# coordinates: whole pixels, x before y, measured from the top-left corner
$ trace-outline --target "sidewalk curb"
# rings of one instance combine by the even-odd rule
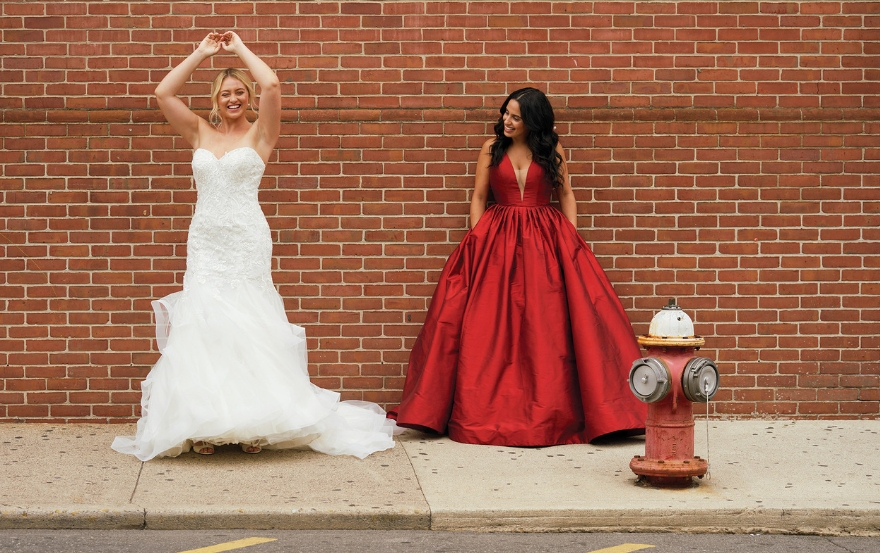
[[[146,513],[146,529],[152,530],[223,529],[278,530],[431,530],[430,514],[426,512],[396,513],[346,513],[311,510],[303,512],[296,512],[272,510],[241,509],[236,511],[160,510]]]
[[[880,511],[857,511],[796,509],[714,510],[708,512],[631,509],[627,510],[570,510],[548,511],[478,511],[434,512],[430,529],[438,531],[515,532],[620,532],[643,533],[682,533],[791,534],[837,536],[843,535],[862,536],[880,536]]]
[[[52,510],[36,508],[1,508],[0,513],[0,530],[19,529],[53,529],[123,530],[144,528],[145,515],[144,510],[133,507],[126,509],[84,506],[80,508],[63,508]]]
[[[9,509],[0,511],[0,529],[34,529],[129,530],[136,529],[159,530],[230,529],[267,530],[410,530],[537,533],[550,532],[712,533],[813,535],[828,536],[880,536],[880,511],[826,509],[770,509],[710,511],[702,514],[691,511],[609,510],[573,510],[509,511],[479,510],[432,513],[423,512],[370,514],[336,513],[331,511],[285,512],[274,510],[160,510],[149,512],[134,508],[126,510],[86,508],[81,510],[59,509],[51,511],[36,509]]]
[[[294,530],[431,530],[431,517],[429,512],[416,510],[409,512],[342,512],[330,510],[322,511],[314,509],[303,510],[241,509],[163,509],[147,510],[133,506],[129,509],[107,508],[87,506],[80,509],[68,508],[51,510],[36,508],[7,508],[0,511],[0,530],[27,529],[61,530],[66,529],[101,530],[122,530],[139,529],[172,530],[211,529]]]

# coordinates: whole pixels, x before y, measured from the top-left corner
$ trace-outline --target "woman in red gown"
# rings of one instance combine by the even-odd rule
[[[471,211],[471,229],[444,266],[422,329],[411,352],[401,405],[389,414],[399,425],[447,434],[457,442],[515,446],[541,446],[587,442],[613,432],[643,430],[647,407],[631,394],[627,380],[629,367],[640,354],[630,323],[607,277],[576,229],[576,204],[568,177],[564,153],[554,129],[554,113],[545,95],[535,88],[523,88],[512,93],[502,105],[494,137],[486,142],[479,153]],[[549,205],[555,191],[561,209]],[[486,208],[490,189],[496,203]]]

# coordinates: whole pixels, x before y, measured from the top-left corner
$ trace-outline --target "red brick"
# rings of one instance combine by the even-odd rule
[[[812,402],[801,402],[798,406],[798,410],[799,414],[810,415],[835,414],[839,412],[838,403]]]

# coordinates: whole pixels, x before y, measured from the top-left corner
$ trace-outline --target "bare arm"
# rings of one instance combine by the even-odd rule
[[[256,81],[260,89],[259,102],[259,116],[256,123],[256,150],[264,159],[268,159],[272,152],[279,137],[280,131],[281,99],[280,82],[274,71],[245,45],[235,32],[229,31],[223,34],[222,49],[236,55],[240,58]]]
[[[562,163],[560,168],[563,178],[562,183],[556,189],[561,211],[570,222],[577,228],[577,209],[576,200],[570,182],[570,177],[568,173],[565,153],[561,145],[558,142],[556,150],[562,157]]]
[[[484,143],[478,156],[475,180],[475,185],[471,200],[470,213],[470,229],[475,227],[485,211],[490,188],[489,183],[491,156],[491,146],[495,139],[490,139]]]
[[[185,103],[176,96],[197,67],[206,59],[217,53],[221,47],[221,35],[212,32],[201,42],[195,51],[164,77],[155,90],[158,104],[163,114],[171,125],[194,149],[199,147],[200,124],[207,124],[203,119],[191,111]]]

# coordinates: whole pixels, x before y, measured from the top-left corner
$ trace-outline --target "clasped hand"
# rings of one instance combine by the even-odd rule
[[[238,46],[242,44],[240,37],[234,31],[227,31],[223,33],[213,32],[208,34],[199,45],[198,49],[208,55],[214,55],[222,49],[228,52],[235,53]]]

